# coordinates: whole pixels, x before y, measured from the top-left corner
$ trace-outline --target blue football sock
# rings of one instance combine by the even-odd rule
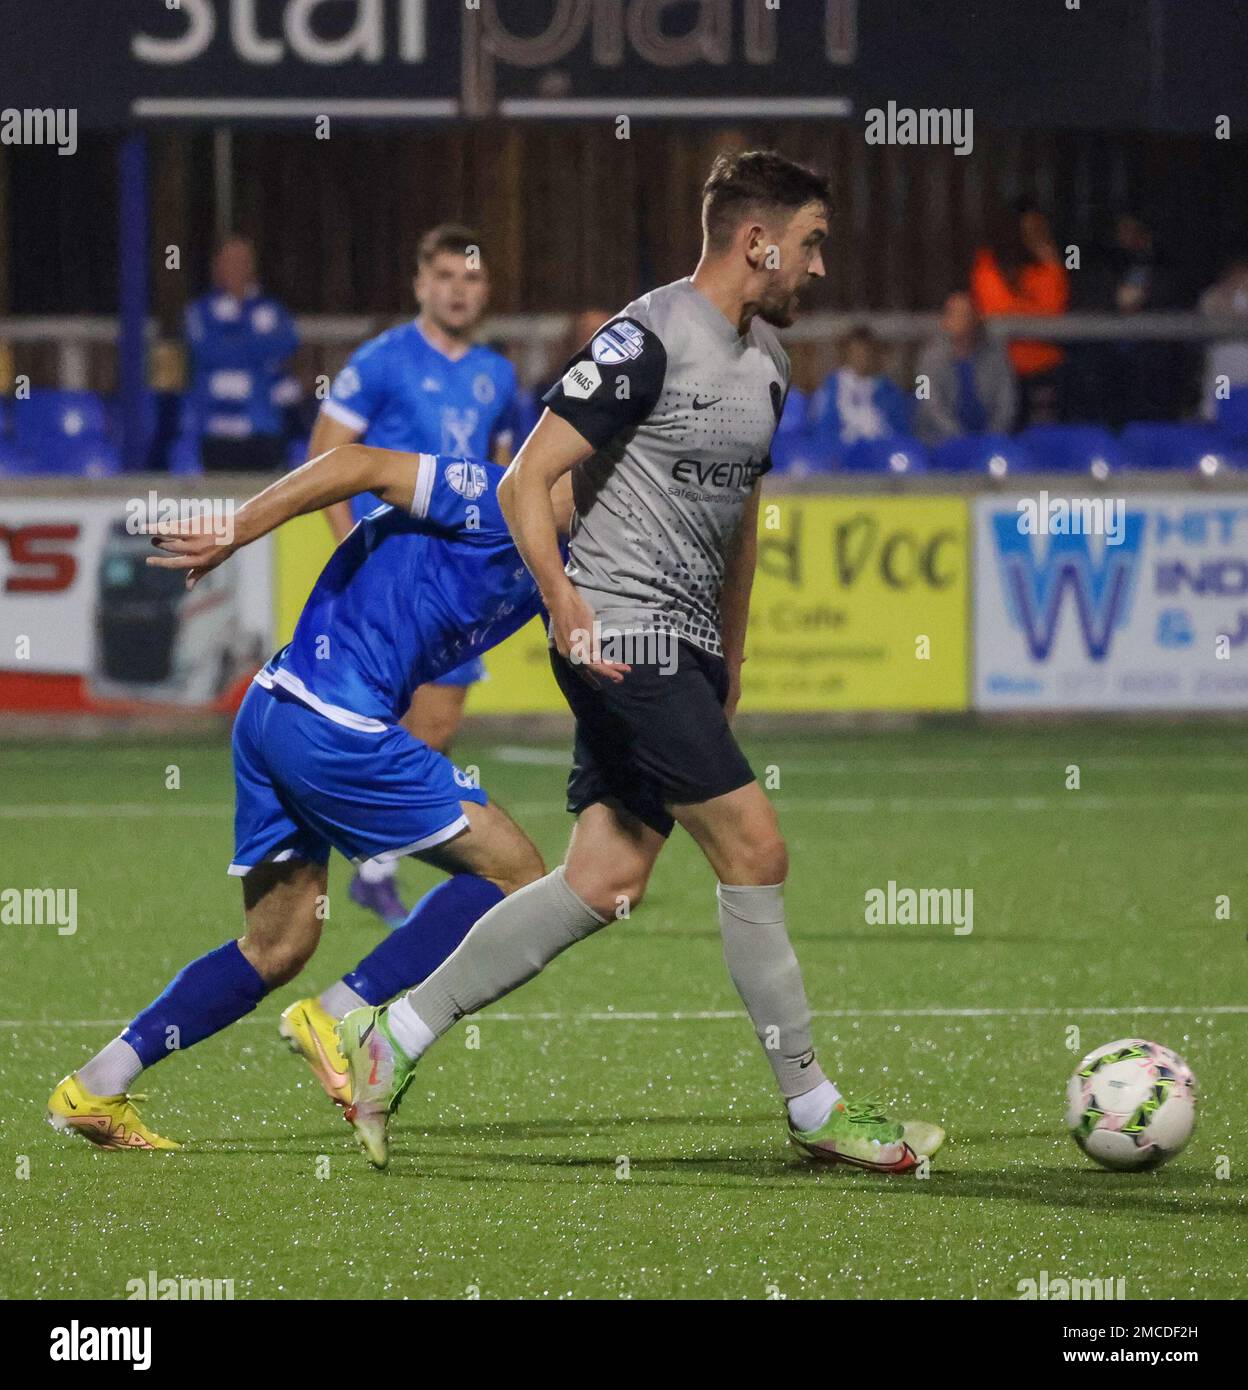
[[[241,951],[237,941],[232,941],[187,964],[151,1004],[133,1019],[121,1036],[132,1046],[146,1069],[174,1051],[185,1049],[222,1030],[253,1010],[270,989]]]
[[[453,953],[475,922],[505,896],[496,885],[475,875],[459,874],[436,886],[417,903],[403,925],[391,933],[345,977],[343,982],[370,1005],[379,1005],[425,980]]]

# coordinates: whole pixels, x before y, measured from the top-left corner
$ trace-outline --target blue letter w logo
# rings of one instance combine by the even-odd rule
[[[1114,631],[1125,623],[1129,616],[1145,519],[1142,513],[1126,513],[1124,543],[1114,546],[1101,544],[1099,557],[1093,558],[1087,534],[1048,536],[1048,550],[1041,562],[1032,547],[1047,539],[1020,532],[1017,512],[994,514],[992,518],[1003,589],[1011,622],[1023,632],[1033,660],[1047,660],[1055,640],[1065,590],[1070,589],[1088,657],[1099,662],[1106,657]]]

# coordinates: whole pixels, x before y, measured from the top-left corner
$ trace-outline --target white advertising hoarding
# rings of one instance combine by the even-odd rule
[[[267,539],[240,552],[188,592],[182,574],[146,566],[146,556],[155,554],[147,537],[136,533],[134,519],[144,498],[50,498],[0,499],[0,709],[63,712],[152,707],[230,709],[239,688],[271,650],[273,622],[271,545]]]
[[[1214,710],[1248,708],[1248,495],[1189,492],[1098,498],[1109,506],[1097,512],[1074,494],[1020,494],[980,497],[975,502],[974,681],[976,707],[987,710],[1066,709]]]

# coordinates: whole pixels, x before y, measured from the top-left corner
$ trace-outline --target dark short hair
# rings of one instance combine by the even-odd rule
[[[479,237],[469,227],[454,223],[443,223],[432,228],[422,236],[417,249],[417,268],[427,265],[438,255],[447,252],[466,256],[470,248],[476,248],[484,260]]]
[[[773,151],[764,150],[720,155],[715,159],[703,190],[703,226],[708,245],[723,250],[740,223],[748,216],[783,208],[792,212],[815,201],[826,206],[830,203],[829,185],[825,177]]]

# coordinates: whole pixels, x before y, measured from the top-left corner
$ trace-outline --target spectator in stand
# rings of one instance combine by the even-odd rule
[[[190,305],[186,317],[186,332],[192,368],[189,404],[194,431],[200,435],[203,467],[207,471],[277,471],[285,466],[284,449],[285,424],[279,386],[286,379],[285,366],[299,344],[291,318],[280,302],[263,294],[257,282],[256,254],[251,241],[234,236],[220,245],[212,264],[213,291]]]
[[[976,253],[971,276],[971,290],[975,307],[982,316],[1062,315],[1067,310],[1070,290],[1069,281],[1046,217],[1036,207],[1023,203],[1004,231]],[[1032,340],[1014,340],[1007,350],[1019,382],[1023,402],[1021,424],[1052,423],[1060,414],[1060,376],[1065,354],[1055,344]]]
[[[1004,347],[987,336],[970,295],[962,291],[948,296],[937,333],[923,345],[917,363],[917,374],[927,379],[927,397],[919,396],[915,430],[921,441],[933,447],[950,439],[981,433],[1007,433],[1013,428],[1018,406],[1018,394],[1014,373]]]
[[[1071,418],[1102,423],[1115,430],[1134,420],[1173,419],[1179,415],[1188,375],[1185,350],[1172,342],[1125,338],[1070,345],[1067,355],[1068,414]],[[1172,276],[1157,250],[1151,229],[1141,217],[1126,211],[1115,218],[1112,233],[1086,274],[1080,277],[1076,308],[1127,318],[1136,314],[1176,307]]]
[[[860,440],[884,439],[910,433],[910,400],[881,369],[882,343],[867,325],[859,325],[851,329],[840,344],[842,366],[829,375],[811,399],[807,425],[809,433],[822,443],[837,448],[847,447]]]
[[[1221,278],[1202,294],[1197,306],[1202,315],[1223,318],[1242,318],[1245,322],[1245,336],[1211,342],[1207,350],[1202,390],[1201,413],[1207,419],[1215,419],[1220,398],[1218,388],[1224,386],[1233,389],[1248,386],[1248,256],[1239,255],[1229,263]]]

